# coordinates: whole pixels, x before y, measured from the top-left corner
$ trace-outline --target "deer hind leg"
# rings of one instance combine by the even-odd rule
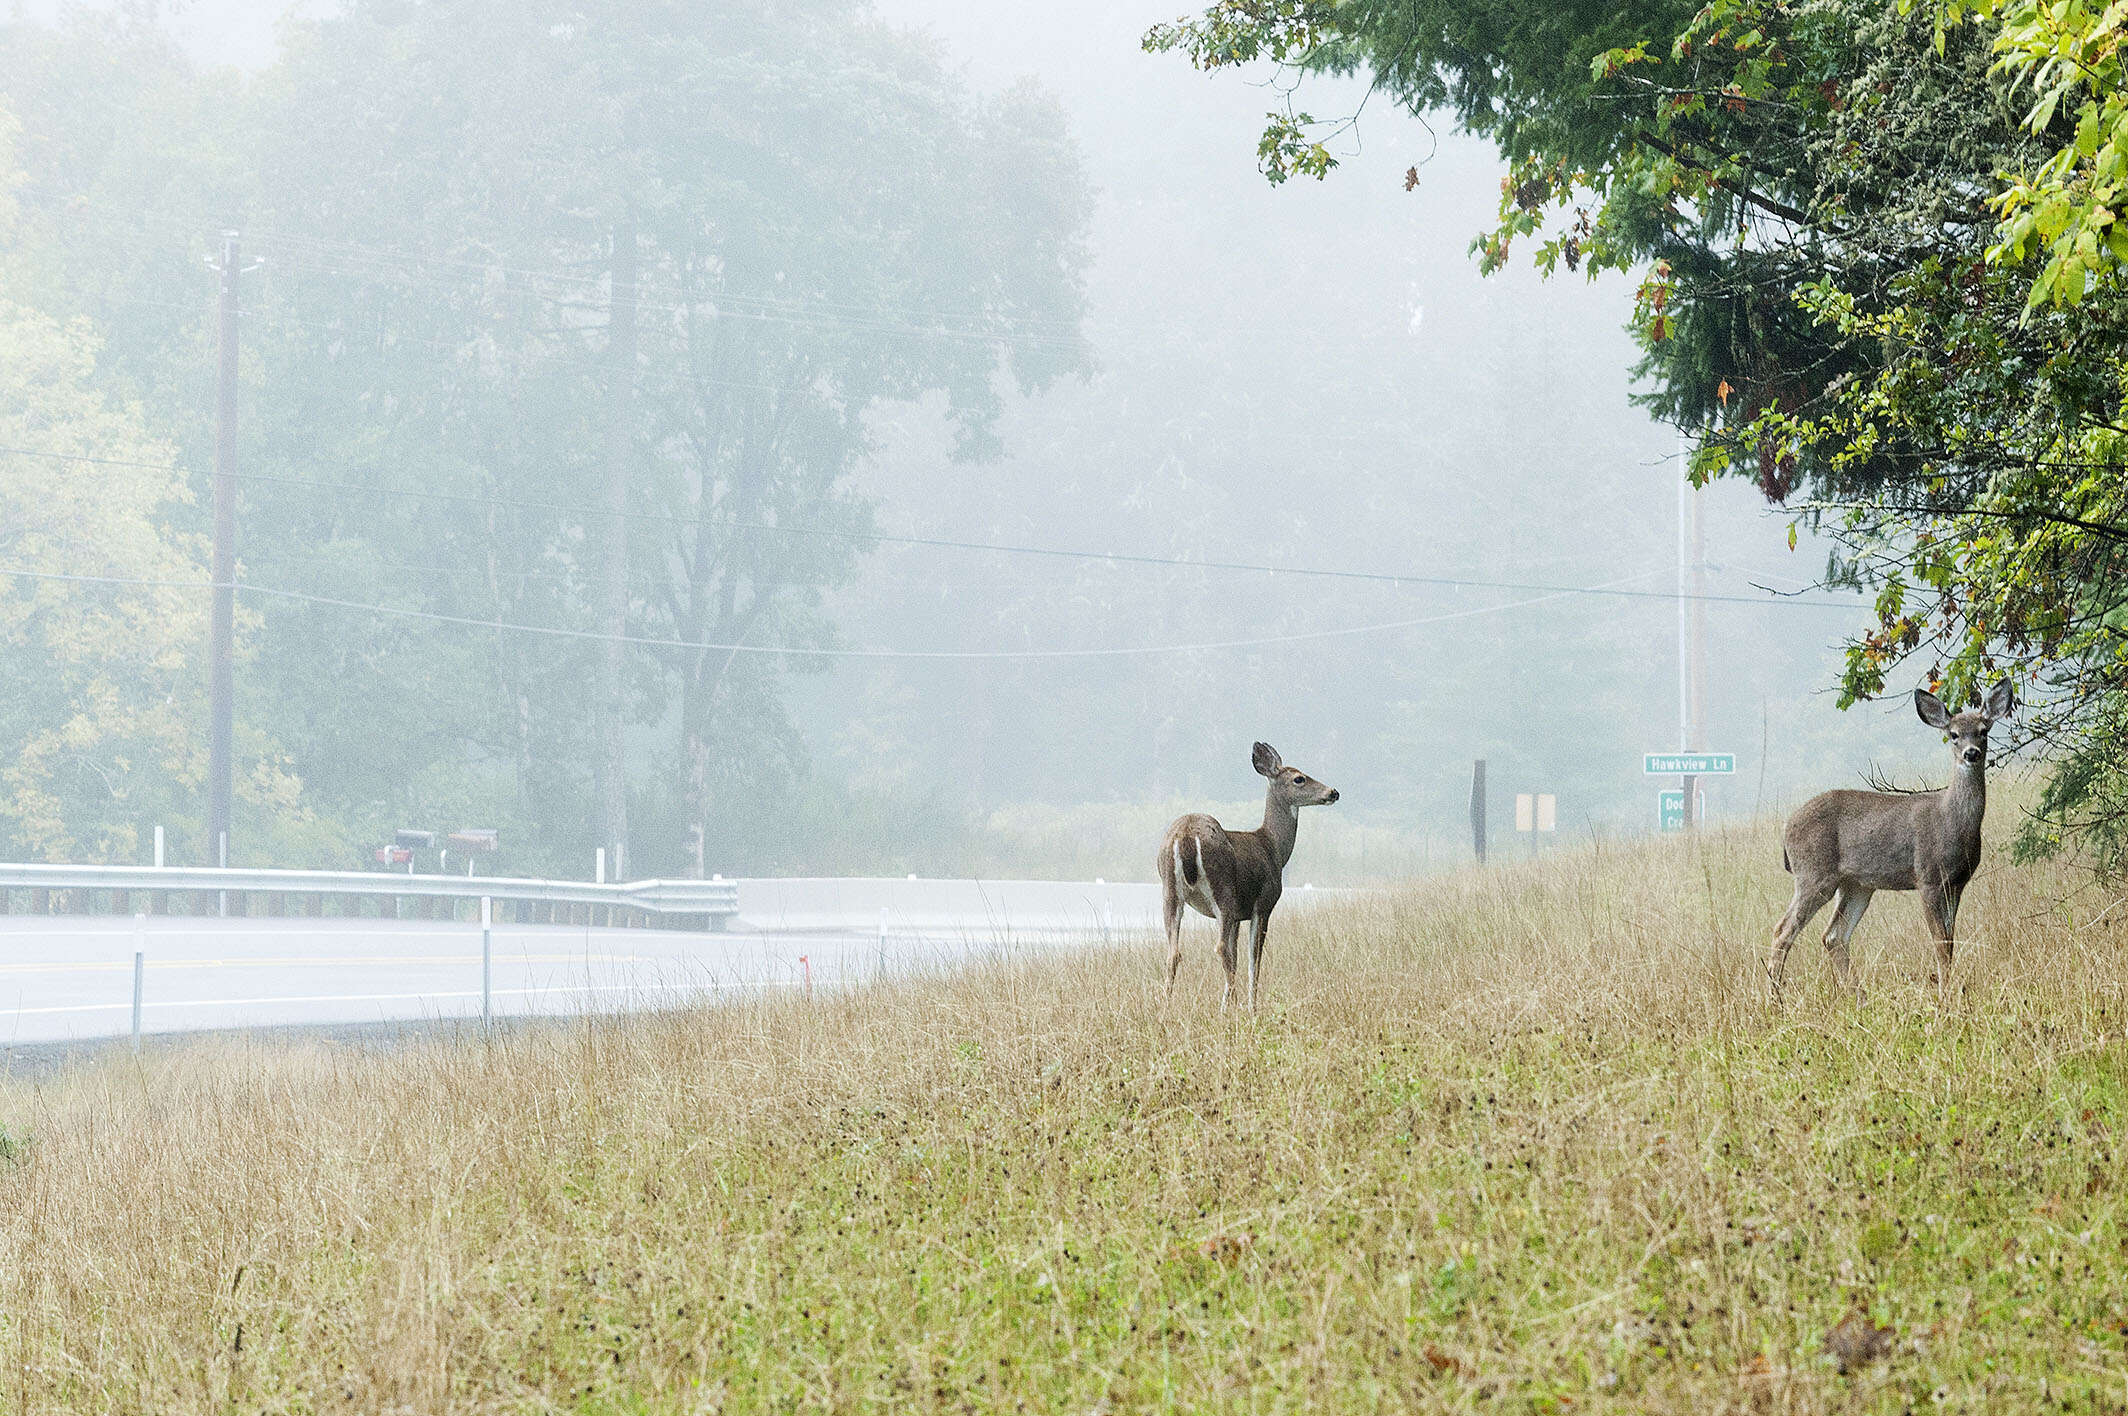
[[[1772,995],[1777,1002],[1781,997],[1786,959],[1795,939],[1836,892],[1829,882],[1808,879],[1798,874],[1791,904],[1774,929],[1767,969]]]
[[[1184,907],[1179,891],[1170,879],[1164,882],[1162,910],[1164,932],[1169,948],[1166,978],[1166,995],[1172,997],[1183,954],[1181,927]]]
[[[1255,916],[1252,925],[1248,980],[1249,986],[1249,1002],[1252,1013],[1257,1009],[1269,911],[1261,910]]]
[[[1239,936],[1242,920],[1238,911],[1223,910],[1218,917],[1220,932],[1220,957],[1226,978],[1221,999],[1222,1011],[1228,1006],[1236,990]]]
[[[1834,902],[1833,913],[1824,935],[1824,941],[1840,984],[1854,988],[1855,982],[1851,965],[1850,942],[1873,897],[1873,889],[1849,884],[1839,889]]]

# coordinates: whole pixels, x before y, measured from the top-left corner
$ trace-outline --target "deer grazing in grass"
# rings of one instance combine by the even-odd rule
[[[1921,794],[1835,789],[1812,798],[1791,816],[1783,835],[1783,863],[1794,876],[1794,898],[1773,933],[1768,971],[1774,998],[1780,998],[1786,957],[1796,937],[1829,900],[1835,908],[1823,938],[1842,985],[1854,983],[1848,944],[1877,890],[1917,890],[1935,948],[1937,984],[1946,982],[1953,956],[1956,924],[1962,894],[1979,864],[1984,803],[1988,729],[2013,710],[2012,688],[2006,679],[1993,688],[1983,709],[1950,714],[1933,694],[1916,689],[1914,706],[1923,722],[1946,733],[1952,749],[1953,779],[1947,788]]]
[[[1182,956],[1181,923],[1185,905],[1218,923],[1220,957],[1226,976],[1221,1008],[1231,1000],[1235,988],[1239,934],[1243,921],[1250,923],[1249,1002],[1252,1012],[1257,1004],[1268,918],[1282,894],[1282,873],[1296,846],[1299,807],[1337,802],[1340,792],[1283,763],[1279,753],[1264,742],[1255,742],[1252,757],[1254,769],[1268,779],[1263,825],[1254,831],[1229,832],[1209,814],[1193,813],[1178,817],[1167,830],[1156,862],[1163,895],[1162,916],[1169,948],[1167,991],[1171,997]]]

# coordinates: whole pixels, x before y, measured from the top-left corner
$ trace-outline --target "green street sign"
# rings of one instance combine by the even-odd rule
[[[1659,791],[1657,798],[1659,830],[1664,832],[1681,831],[1685,826],[1685,797],[1681,788]]]
[[[1736,772],[1736,761],[1734,753],[1646,753],[1644,757],[1644,772],[1648,775],[1680,776],[1729,775]]]

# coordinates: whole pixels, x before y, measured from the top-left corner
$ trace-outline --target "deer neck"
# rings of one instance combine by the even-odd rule
[[[1258,832],[1266,841],[1279,872],[1283,871],[1293,852],[1297,838],[1298,807],[1280,799],[1275,788],[1267,793],[1263,823]]]
[[[1977,834],[1984,815],[1986,794],[1984,762],[1969,766],[1961,762],[1955,765],[1953,778],[1943,795],[1943,809],[1950,824],[1959,829]]]

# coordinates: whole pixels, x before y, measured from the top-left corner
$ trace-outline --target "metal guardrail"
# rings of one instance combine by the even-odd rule
[[[622,883],[344,871],[0,863],[0,913],[13,912],[14,896],[27,891],[30,913],[124,914],[323,915],[330,899],[348,914],[361,914],[363,902],[374,901],[377,914],[399,918],[402,901],[413,900],[429,918],[447,910],[451,918],[487,897],[519,923],[685,924],[699,919],[715,929],[738,911],[738,884],[725,880],[646,880]]]

